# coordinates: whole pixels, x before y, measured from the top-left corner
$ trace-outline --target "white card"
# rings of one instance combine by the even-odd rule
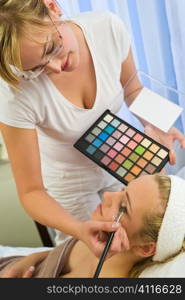
[[[129,110],[136,115],[140,117],[146,121],[157,127],[167,133],[169,129],[170,129],[182,112],[183,108],[173,103],[165,98],[145,87],[144,87],[137,97],[135,99],[131,105],[130,104]]]

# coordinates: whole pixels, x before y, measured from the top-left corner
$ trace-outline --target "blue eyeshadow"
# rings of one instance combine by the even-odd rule
[[[115,130],[115,128],[109,125],[104,129],[107,133],[112,134]]]
[[[85,150],[90,154],[94,154],[94,153],[96,150],[96,148],[91,145]]]
[[[95,139],[92,144],[97,147],[100,147],[102,145],[103,141],[102,141],[97,138],[96,137],[96,141]]]
[[[110,136],[104,132],[103,132],[97,137],[104,141]]]

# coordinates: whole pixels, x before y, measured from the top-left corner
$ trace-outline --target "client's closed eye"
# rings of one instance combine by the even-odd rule
[[[123,212],[127,214],[128,212],[127,207],[125,203],[126,202],[122,202],[119,209],[119,212]]]

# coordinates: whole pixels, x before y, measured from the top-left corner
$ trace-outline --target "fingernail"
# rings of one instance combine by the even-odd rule
[[[112,225],[112,228],[118,228],[119,227],[119,223],[114,222]]]

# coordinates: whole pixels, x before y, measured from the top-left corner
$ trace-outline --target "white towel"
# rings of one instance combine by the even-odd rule
[[[158,237],[157,244],[156,253],[153,257],[153,261],[162,261],[166,259],[176,253],[181,249],[182,245],[185,235],[185,180],[179,177],[170,174],[171,184],[171,189],[169,198],[167,206],[161,226]]]

